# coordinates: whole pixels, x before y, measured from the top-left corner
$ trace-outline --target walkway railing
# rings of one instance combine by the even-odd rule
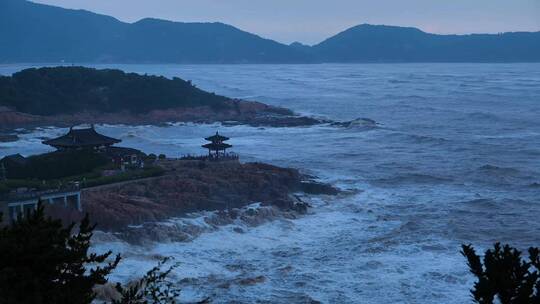
[[[12,201],[29,200],[39,198],[46,195],[56,194],[70,192],[80,191],[80,185],[68,185],[70,186],[65,186],[57,188],[38,191],[30,191],[18,193],[11,193],[0,195],[0,201]]]

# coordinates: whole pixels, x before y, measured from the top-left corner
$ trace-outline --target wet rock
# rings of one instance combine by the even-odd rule
[[[229,210],[228,211],[229,217],[233,220],[237,218],[238,218],[238,209],[231,209]]]
[[[227,225],[233,223],[233,219],[230,217],[228,212],[221,210],[218,213],[208,217],[205,217],[204,220],[206,223],[215,226],[222,226]]]
[[[310,194],[318,195],[322,194],[329,195],[335,195],[339,194],[339,190],[336,188],[330,185],[318,182],[312,181],[302,181],[300,184],[300,189],[304,192]]]
[[[240,279],[238,282],[239,285],[245,285],[243,286],[249,285],[253,285],[261,283],[263,283],[266,281],[266,277],[265,277],[261,275],[262,276],[260,276],[249,278]]]
[[[331,125],[339,127],[350,128],[373,128],[377,127],[378,123],[375,121],[371,119],[367,118],[358,118],[350,121],[338,122],[332,122]]]
[[[281,215],[278,210],[273,207],[269,207],[267,208],[261,208],[257,209],[253,208],[248,209],[245,213],[240,216],[239,219],[248,226],[255,227],[270,221],[277,218]]]
[[[284,273],[288,273],[293,270],[293,267],[289,265],[289,266],[284,267],[279,269],[280,271]]]
[[[286,127],[309,126],[328,122],[314,118],[298,115],[288,109],[267,105],[259,102],[238,100],[230,100],[225,102],[231,106],[217,110],[208,106],[170,108],[166,109],[158,109],[143,113],[134,114],[126,110],[110,113],[94,111],[79,112],[74,114],[62,114],[46,116],[31,115],[0,106],[0,128],[10,128],[51,125],[61,127],[85,123],[125,124],[130,125],[166,125],[172,122],[183,122],[206,123],[222,122],[227,125],[237,125],[244,124],[256,126]]]
[[[294,207],[294,203],[289,199],[281,199],[277,200],[274,200],[271,204],[283,210],[288,210]]]
[[[195,278],[187,277],[182,279],[178,282],[181,284],[188,284],[193,285],[197,283],[199,281]]]
[[[252,217],[257,215],[257,210],[253,208],[250,208],[246,210],[245,215],[246,216],[250,216]]]
[[[20,138],[16,135],[12,134],[0,134],[0,142],[13,142],[18,140]]]
[[[294,204],[292,209],[300,214],[306,214],[308,210],[309,205],[307,203],[299,202]]]
[[[245,233],[243,229],[239,227],[235,227],[234,229],[233,227],[233,231],[237,233]]]
[[[204,231],[201,229],[191,229],[187,226],[166,225],[159,223],[147,223],[141,227],[133,228],[128,227],[123,229],[115,235],[128,243],[140,245],[149,244],[155,242],[163,243],[174,242],[185,242],[191,240],[195,236],[199,235]]]
[[[245,221],[249,225],[257,225],[282,215],[283,212],[306,213],[309,205],[302,202],[298,197],[294,198],[291,194],[300,190],[314,194],[337,194],[338,190],[328,185],[311,181],[301,181],[304,177],[297,169],[283,168],[261,163],[252,163],[242,164],[237,162],[215,163],[205,163],[204,169],[200,169],[200,161],[168,161],[159,164],[166,170],[165,176],[99,187],[84,189],[81,197],[84,210],[90,214],[90,218],[99,224],[98,229],[106,231],[121,231],[129,225],[143,225],[150,231],[143,233],[146,238],[153,230],[157,237],[172,240],[178,239],[183,240],[188,229],[200,229],[192,226],[177,228],[154,226],[144,223],[161,222],[171,218],[186,216],[189,213],[205,211],[219,211],[202,220],[211,227],[228,225],[237,220]],[[241,211],[240,209],[256,201],[269,208],[250,208]],[[196,234],[201,232],[193,231],[186,234]],[[166,235],[158,236],[158,232]]]

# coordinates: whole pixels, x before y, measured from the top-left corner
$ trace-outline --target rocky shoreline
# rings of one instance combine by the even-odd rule
[[[219,122],[230,125],[243,124],[254,126],[285,127],[308,126],[327,122],[322,120],[296,114],[288,109],[271,106],[256,101],[229,100],[226,109],[217,110],[207,106],[192,107],[188,108],[182,107],[151,111],[146,113],[134,113],[126,111],[111,113],[89,112],[82,112],[75,114],[65,114],[45,116],[27,114],[5,107],[0,107],[0,129],[9,130],[22,127],[27,128],[49,126],[65,127],[84,123],[140,125],[151,124],[160,124],[174,122],[210,123]]]
[[[249,163],[243,164],[236,161],[218,162],[189,161],[185,160],[168,160],[160,164],[167,172],[162,176],[158,177],[84,189],[82,193],[83,207],[89,214],[92,221],[97,222],[99,230],[113,232],[128,242],[136,243],[146,239],[162,240],[166,239],[176,241],[190,239],[169,224],[169,233],[165,233],[160,223],[172,218],[186,216],[193,212],[217,211],[207,219],[212,227],[238,220],[258,222],[260,215],[264,218],[279,216],[290,217],[307,212],[309,205],[293,194],[300,192],[314,194],[337,195],[339,190],[329,185],[317,182],[302,174],[296,169],[286,168],[260,163]],[[245,208],[254,203],[263,208]]]

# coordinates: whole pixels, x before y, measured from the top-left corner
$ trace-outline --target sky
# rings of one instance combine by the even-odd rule
[[[417,27],[427,32],[445,34],[490,33],[513,31],[540,31],[540,0],[32,0],[35,2],[77,9],[83,9],[112,16],[126,22],[134,22],[146,17],[150,17],[185,22],[223,22],[253,33],[284,43],[297,41],[307,44],[315,44],[354,25],[366,23]]]

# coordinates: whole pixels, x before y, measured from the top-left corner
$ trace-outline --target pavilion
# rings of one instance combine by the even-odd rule
[[[231,145],[223,142],[229,140],[230,138],[220,135],[217,131],[216,134],[212,136],[205,138],[205,140],[212,142],[201,146],[204,148],[208,149],[210,158],[214,158],[219,159],[221,155],[221,157],[226,157],[226,149],[230,148],[233,146]]]
[[[121,142],[121,140],[113,138],[100,134],[95,129],[93,124],[91,127],[78,129],[71,127],[68,133],[57,138],[46,140],[41,143],[52,146],[59,150],[74,150],[89,149],[98,150],[109,147],[117,143]]]

